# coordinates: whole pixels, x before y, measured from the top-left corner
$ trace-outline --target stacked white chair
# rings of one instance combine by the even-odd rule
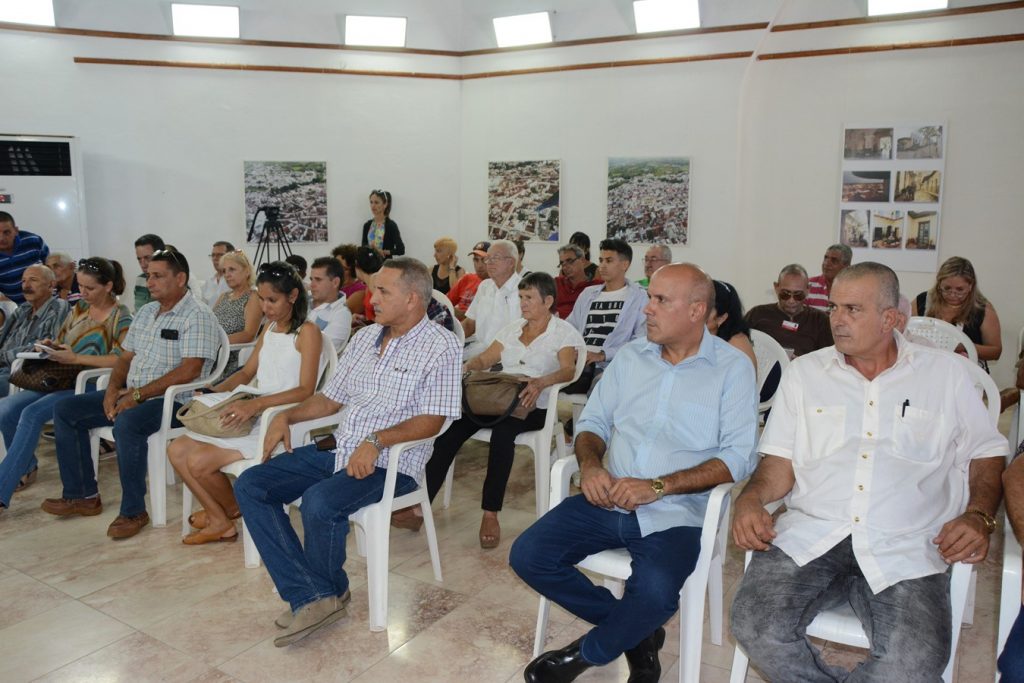
[[[780,368],[780,373],[785,370],[790,361],[788,355],[782,346],[771,336],[759,330],[751,330],[751,340],[757,362],[756,376],[758,396],[759,396],[774,366],[778,364]],[[759,403],[758,411],[761,416],[770,409],[774,399],[774,394]]]
[[[460,348],[464,347],[465,343],[465,332],[459,320],[456,315],[454,306],[446,295],[437,290],[432,290],[432,298],[445,307],[448,311],[454,324],[454,333],[459,341]]]
[[[946,350],[953,351],[961,344],[966,351],[967,357],[974,363],[978,363],[978,355],[975,345],[959,327],[935,318],[916,316],[909,319],[906,328],[906,332],[927,339],[938,347]]]

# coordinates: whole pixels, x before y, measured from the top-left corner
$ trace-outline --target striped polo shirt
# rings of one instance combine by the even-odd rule
[[[16,303],[21,304],[25,301],[22,291],[21,278],[25,269],[34,264],[44,264],[49,254],[49,248],[40,236],[27,231],[20,230],[16,235],[13,249],[10,254],[0,252],[0,292]]]

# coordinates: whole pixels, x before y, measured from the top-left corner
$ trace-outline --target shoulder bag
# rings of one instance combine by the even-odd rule
[[[519,405],[519,395],[525,386],[527,380],[523,376],[501,372],[479,371],[470,371],[463,376],[463,415],[481,427],[491,427],[511,416],[522,419],[531,411]],[[493,419],[480,419],[489,417]]]

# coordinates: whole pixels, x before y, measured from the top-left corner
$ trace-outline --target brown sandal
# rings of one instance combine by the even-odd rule
[[[415,514],[412,507],[396,511],[392,513],[390,523],[392,527],[406,529],[415,532],[419,531],[423,524],[423,517]]]
[[[480,547],[483,549],[491,549],[496,548],[500,543],[501,531],[498,519],[485,516],[482,519],[479,534]]]
[[[205,529],[209,523],[208,517],[205,509],[201,509],[190,515],[188,521],[191,527],[195,529]],[[240,509],[228,517],[232,521],[239,519],[241,515]]]
[[[202,529],[191,533],[182,538],[182,542],[187,545],[200,545],[208,543],[217,542],[230,543],[238,540],[238,534],[237,532],[228,536],[224,536],[219,533],[212,533],[205,529]],[[224,531],[230,531],[234,530],[234,525],[229,529]]]
[[[36,482],[38,475],[38,466],[21,477],[18,484],[15,489],[15,492],[20,492],[26,489]]]

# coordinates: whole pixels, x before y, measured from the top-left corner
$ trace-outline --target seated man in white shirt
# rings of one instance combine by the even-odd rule
[[[214,269],[214,275],[203,284],[201,298],[206,304],[212,308],[221,295],[231,290],[223,276],[223,269],[220,264],[221,257],[228,253],[236,250],[230,242],[224,241],[216,241],[211,248],[210,258]]]
[[[497,240],[490,245],[485,262],[489,279],[482,281],[462,323],[468,344],[464,351],[464,359],[471,359],[488,348],[500,330],[520,317],[518,287],[521,277],[516,271],[518,263],[518,251],[515,243],[509,240]]]
[[[836,345],[798,357],[785,371],[758,449],[765,456],[735,504],[733,535],[738,546],[755,552],[732,606],[732,631],[766,681],[939,681],[949,659],[951,636],[949,565],[955,562],[980,563],[985,559],[1001,494],[1000,477],[1008,444],[991,422],[963,360],[948,352],[907,343],[897,330],[899,284],[894,271],[880,264],[865,262],[839,272],[830,293],[830,322]],[[870,639],[870,656],[852,673],[825,663],[805,632],[817,612],[849,601]],[[787,511],[774,521],[762,506],[785,496]]]
[[[325,256],[315,259],[310,270],[309,283],[312,299],[312,306],[307,319],[316,324],[324,335],[329,338],[339,356],[345,348],[351,332],[352,316],[346,302],[346,296],[339,291],[344,273],[343,268],[337,259]]]

